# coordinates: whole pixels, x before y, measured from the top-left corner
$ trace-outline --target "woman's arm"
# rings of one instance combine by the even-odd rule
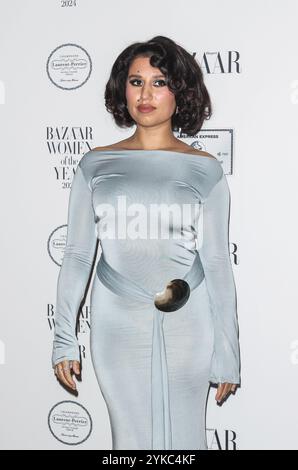
[[[67,360],[73,360],[80,361],[79,346],[76,334],[76,321],[79,308],[85,292],[86,287],[90,274],[95,252],[97,239],[95,228],[94,212],[91,198],[92,194],[84,175],[81,166],[82,159],[77,167],[73,180],[69,198],[68,215],[68,221],[66,245],[62,265],[58,276],[55,321],[52,361],[53,368],[62,361]]]
[[[230,192],[224,172],[220,179],[212,189],[203,204],[203,232],[202,245],[199,252],[204,270],[206,283],[214,322],[214,349],[212,359],[210,375],[210,382],[217,384],[221,383],[240,384],[240,351],[238,337],[238,325],[236,308],[236,290],[229,251],[229,227],[230,205]]]

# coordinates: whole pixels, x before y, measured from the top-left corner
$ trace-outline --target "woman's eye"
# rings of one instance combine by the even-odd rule
[[[129,83],[133,85],[135,82],[140,82],[140,80],[138,79],[132,79],[132,81],[131,79]]]
[[[165,80],[159,79],[161,80],[157,80],[157,82],[161,82],[163,85],[161,86],[165,86],[166,84]]]
[[[139,79],[131,79],[129,83],[133,85],[136,83],[134,82],[141,82],[141,80]],[[159,80],[156,80],[155,83],[157,83],[161,82],[163,84],[160,86],[165,86],[166,84],[165,80],[161,80],[163,79]],[[158,86],[159,88],[159,85]]]

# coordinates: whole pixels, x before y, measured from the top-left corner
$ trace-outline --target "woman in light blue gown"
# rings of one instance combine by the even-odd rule
[[[204,120],[211,116],[211,102],[199,66],[193,57],[180,46],[166,37],[158,36],[147,42],[132,44],[121,53],[115,62],[105,92],[106,107],[120,127],[130,127],[136,124],[136,132],[130,137],[107,147],[100,147],[87,151],[79,162],[72,184],[69,202],[67,239],[63,261],[58,278],[55,331],[53,345],[52,364],[58,380],[65,385],[77,389],[73,376],[80,373],[80,356],[76,330],[76,318],[90,276],[98,238],[102,252],[97,266],[91,291],[90,346],[92,362],[101,392],[107,406],[111,425],[113,449],[207,449],[205,415],[209,384],[218,384],[216,399],[219,403],[240,385],[240,359],[235,285],[229,253],[229,226],[230,194],[225,174],[219,161],[207,152],[200,151],[174,137],[173,130],[180,128],[182,133],[193,136],[199,131]],[[161,207],[166,210],[159,218],[153,210]]]

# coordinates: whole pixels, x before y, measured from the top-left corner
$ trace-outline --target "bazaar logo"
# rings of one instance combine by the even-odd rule
[[[216,429],[212,429],[208,428],[210,429],[206,429],[207,433],[207,442],[208,450],[237,450],[237,445],[236,440],[237,436],[235,430],[224,430],[220,432]]]

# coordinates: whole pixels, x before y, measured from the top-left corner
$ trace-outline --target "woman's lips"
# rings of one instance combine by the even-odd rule
[[[153,111],[155,108],[151,106],[143,105],[141,105],[137,107],[138,110],[143,113],[147,113]]]

